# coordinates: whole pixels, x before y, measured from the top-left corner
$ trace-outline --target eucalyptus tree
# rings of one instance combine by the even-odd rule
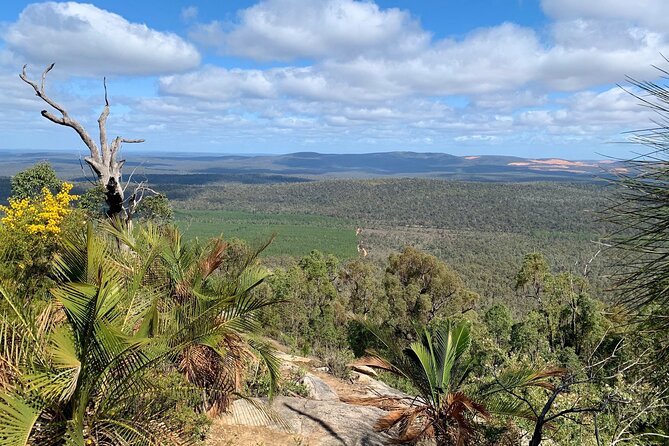
[[[56,102],[46,93],[45,86],[47,76],[54,66],[53,62],[43,72],[39,81],[29,79],[26,71],[27,65],[23,66],[20,78],[32,88],[37,96],[56,112],[45,109],[41,111],[41,115],[48,120],[56,124],[71,128],[76,132],[89,151],[89,155],[83,158],[97,178],[104,191],[107,208],[106,214],[112,218],[117,217],[128,220],[132,215],[137,205],[146,193],[152,191],[142,182],[128,198],[125,195],[127,185],[122,182],[122,170],[126,160],[120,159],[120,151],[123,143],[143,143],[144,139],[130,139],[118,136],[109,141],[107,134],[107,120],[110,113],[110,107],[107,94],[106,79],[103,83],[104,87],[104,107],[97,121],[99,130],[99,146],[83,125],[69,114],[65,107]]]
[[[414,323],[426,325],[432,320],[448,311],[465,312],[472,309],[478,296],[466,288],[460,275],[442,261],[435,257],[412,247],[406,247],[401,253],[393,254],[388,258],[388,265],[383,283],[388,302],[390,317],[389,323],[393,326],[398,337],[412,338],[414,333],[413,327]]]

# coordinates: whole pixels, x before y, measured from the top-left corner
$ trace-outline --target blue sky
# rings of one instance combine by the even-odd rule
[[[653,64],[667,67],[660,53],[669,54],[669,2],[662,0],[543,0],[361,1],[349,0],[179,1],[114,1],[30,3],[4,0],[0,6],[0,149],[84,149],[74,132],[47,122],[38,113],[44,106],[17,77],[23,63],[29,63],[29,75],[36,79],[49,62],[57,63],[47,80],[47,93],[94,133],[102,104],[102,77],[107,75],[112,112],[108,125],[110,134],[146,138],[140,149],[153,152],[279,153],[306,151],[355,153],[400,150],[446,152],[461,155],[498,154],[579,159],[626,156],[636,148],[623,144],[625,131],[647,127],[653,115],[617,86],[627,75],[651,81],[657,77]]]

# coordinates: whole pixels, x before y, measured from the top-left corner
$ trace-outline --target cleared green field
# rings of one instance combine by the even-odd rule
[[[276,238],[264,253],[264,256],[302,256],[314,249],[333,254],[341,259],[351,258],[357,255],[355,228],[353,224],[342,219],[313,215],[289,214],[277,214],[231,211],[207,210],[177,210],[175,212],[175,222],[187,237],[207,238],[223,234],[225,238],[237,238],[245,240],[254,245],[260,244],[276,232]]]

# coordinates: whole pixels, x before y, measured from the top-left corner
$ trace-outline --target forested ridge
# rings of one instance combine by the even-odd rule
[[[595,211],[603,207],[607,187],[599,185],[551,183],[485,183],[449,181],[430,179],[383,179],[379,180],[335,180],[293,184],[280,184],[255,186],[234,184],[204,188],[187,197],[174,196],[180,207],[195,209],[199,208],[275,212],[299,212],[343,218],[356,222],[371,223],[380,222],[395,226],[422,226],[453,229],[526,233],[537,231],[551,231],[574,232],[606,229],[595,223]]]

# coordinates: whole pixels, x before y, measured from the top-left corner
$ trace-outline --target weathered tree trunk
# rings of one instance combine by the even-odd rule
[[[120,218],[129,223],[135,205],[138,201],[136,197],[137,193],[133,194],[133,202],[130,210],[125,198],[125,193],[122,181],[122,169],[125,161],[117,159],[122,143],[142,143],[144,139],[126,139],[119,136],[115,138],[110,143],[107,138],[106,123],[110,110],[107,96],[106,81],[104,82],[105,106],[98,120],[100,145],[99,147],[80,123],[69,116],[66,110],[46,95],[44,88],[47,74],[54,67],[53,63],[42,73],[41,84],[28,79],[26,73],[26,65],[24,65],[20,78],[34,89],[37,96],[62,115],[58,117],[47,110],[40,111],[43,117],[57,124],[69,127],[75,130],[89,150],[90,155],[83,158],[97,177],[104,190],[107,207],[106,215],[110,218]]]

